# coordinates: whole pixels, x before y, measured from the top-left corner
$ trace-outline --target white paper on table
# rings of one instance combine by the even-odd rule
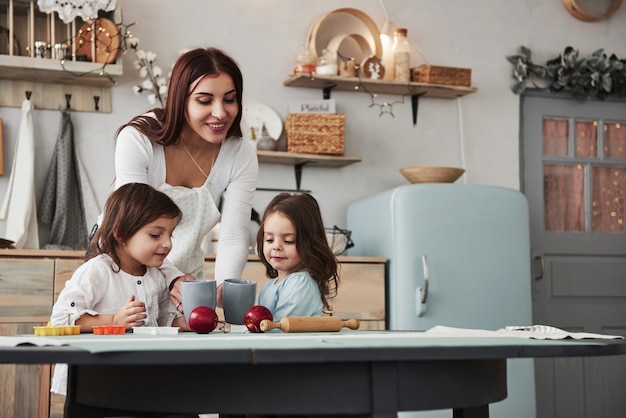
[[[512,336],[519,334],[519,336],[526,336],[527,338],[544,339],[565,339],[569,338],[574,339],[624,339],[623,336],[592,333],[578,332],[568,332],[555,327],[543,325],[535,325],[531,326],[508,326],[497,332],[502,332]]]
[[[47,346],[59,346],[64,345],[67,343],[58,339],[49,338],[38,336],[0,336],[0,346],[9,347],[14,347],[22,345]]]
[[[568,332],[555,327],[542,325],[533,325],[531,326],[509,326],[495,331],[491,330],[477,329],[458,328],[442,326],[436,326],[426,331],[427,334],[441,336],[476,337],[513,337],[539,339],[549,339],[553,340],[566,339],[624,339],[624,336],[576,332]]]

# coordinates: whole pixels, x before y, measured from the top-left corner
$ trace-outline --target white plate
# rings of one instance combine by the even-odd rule
[[[276,140],[280,139],[283,129],[283,122],[279,115],[272,109],[268,106],[262,103],[248,100],[244,100],[243,105],[243,110],[241,126],[243,138],[251,140],[252,138],[251,128],[255,129],[256,139],[259,139],[262,135],[263,124],[265,126],[270,137]]]
[[[143,326],[139,327],[133,327],[133,334],[154,335],[173,335],[178,334],[179,327],[150,327]]]
[[[340,8],[325,14],[318,19],[311,27],[307,36],[307,43],[312,47],[313,51],[318,57],[322,55],[322,52],[337,35],[352,34],[357,34],[362,36],[369,44],[371,52],[380,59],[382,59],[382,44],[380,40],[380,32],[377,25],[370,16],[360,10],[352,8]],[[359,57],[355,57],[357,63],[360,62]],[[365,55],[362,59],[367,58]]]

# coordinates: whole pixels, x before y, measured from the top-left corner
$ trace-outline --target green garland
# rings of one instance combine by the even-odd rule
[[[607,56],[603,49],[598,49],[588,57],[580,58],[577,50],[570,46],[566,47],[563,53],[556,57],[547,61],[544,65],[539,65],[532,62],[530,49],[521,45],[518,55],[512,55],[505,57],[513,66],[513,76],[515,82],[511,89],[515,94],[520,94],[528,87],[528,83],[532,82],[533,87],[556,92],[563,91],[570,91],[575,98],[596,98],[604,100],[609,97],[626,97],[626,59],[620,59],[614,54]]]

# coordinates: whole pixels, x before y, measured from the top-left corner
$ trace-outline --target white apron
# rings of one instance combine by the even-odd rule
[[[179,207],[183,214],[181,222],[175,228],[172,239],[172,249],[167,258],[173,264],[183,273],[192,275],[197,279],[203,279],[204,254],[201,245],[203,240],[213,227],[219,222],[221,215],[208,189],[208,184],[200,187],[190,188],[179,186],[174,186],[164,183],[158,189],[169,196]]]

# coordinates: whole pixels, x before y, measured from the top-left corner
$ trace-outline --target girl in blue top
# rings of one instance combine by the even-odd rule
[[[258,298],[258,304],[267,307],[272,313],[274,321],[279,321],[286,316],[320,316],[325,311],[333,311],[328,300],[336,295],[338,284],[338,262],[327,242],[321,214],[317,201],[308,193],[296,194],[280,193],[267,205],[257,236],[257,251],[262,262],[266,267],[266,276],[271,279],[263,286]]]

